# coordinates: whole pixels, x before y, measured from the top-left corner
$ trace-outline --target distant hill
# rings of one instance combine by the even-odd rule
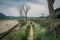
[[[7,19],[14,19],[19,18],[21,17],[10,16],[6,16]]]
[[[7,16],[2,13],[0,13],[0,18],[5,18]]]
[[[2,18],[7,19],[16,19],[21,17],[9,16],[4,15],[6,14],[0,13],[0,19],[4,19]]]
[[[0,13],[0,18],[3,19],[1,18],[8,19],[19,19],[22,17],[17,16],[19,17],[12,16],[8,16],[4,15],[6,14]],[[32,19],[38,18],[40,17],[26,17],[29,19],[34,18]],[[25,18],[24,15],[22,18]]]

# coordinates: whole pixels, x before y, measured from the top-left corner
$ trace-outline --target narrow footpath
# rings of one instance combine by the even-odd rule
[[[30,29],[28,37],[28,40],[33,40],[34,39],[33,36],[33,29],[31,23],[30,25]]]

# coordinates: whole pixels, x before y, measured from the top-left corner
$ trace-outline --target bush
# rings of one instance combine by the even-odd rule
[[[52,36],[54,35],[50,35],[47,28],[44,28],[42,27],[38,24],[34,24],[34,28],[33,26],[34,32],[34,40],[55,40],[57,39]]]

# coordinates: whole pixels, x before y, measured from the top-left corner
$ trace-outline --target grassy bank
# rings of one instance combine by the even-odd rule
[[[42,27],[38,24],[33,24],[34,34],[34,40],[58,40],[52,36],[54,35],[50,35],[50,33],[49,33],[47,28]]]
[[[26,25],[22,27],[17,31],[16,31],[3,39],[4,40],[27,40],[27,38],[29,30],[30,26],[29,28],[30,24],[26,24]]]

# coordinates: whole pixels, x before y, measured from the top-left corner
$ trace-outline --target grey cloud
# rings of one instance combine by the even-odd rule
[[[59,8],[60,8],[60,0],[56,0],[54,4],[54,9]]]

